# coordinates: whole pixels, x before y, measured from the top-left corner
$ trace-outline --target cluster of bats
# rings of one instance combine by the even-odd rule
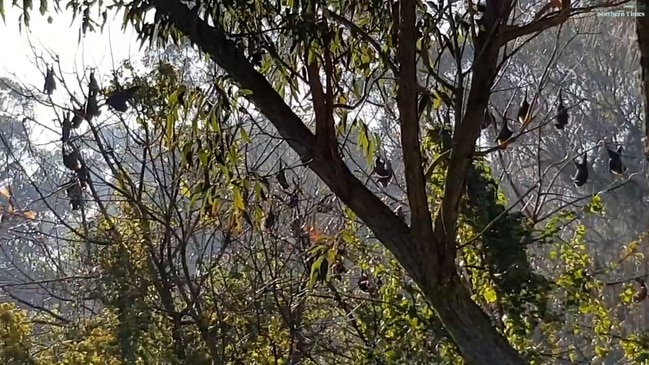
[[[610,173],[614,175],[621,175],[625,173],[627,169],[622,160],[623,147],[619,145],[615,151],[607,147],[608,143],[604,140],[598,142],[597,146],[602,146],[606,148],[609,159],[608,164]],[[569,121],[569,114],[568,109],[565,105],[563,99],[562,91],[559,89],[554,123],[554,127],[558,130],[563,130]],[[587,153],[584,151],[580,162],[575,161],[576,171],[573,180],[575,186],[582,187],[587,181],[589,177],[589,173],[587,157]],[[500,149],[505,150],[512,141],[514,133],[509,127],[506,119],[505,119],[495,140]],[[530,106],[527,97],[527,90],[517,113],[518,121],[525,127],[531,120]],[[495,119],[491,112],[487,110],[482,125],[482,129],[488,128],[490,124],[496,125]]]
[[[296,219],[291,224],[291,228],[305,248],[309,248],[305,264],[309,271],[319,257],[323,257],[318,270],[314,273],[316,281],[322,283],[326,282],[328,274],[331,273],[331,278],[340,280],[341,275],[348,271],[343,262],[347,252],[342,242],[324,244],[319,238],[321,235],[314,226],[306,232],[300,220]],[[282,192],[287,195],[286,204],[291,209],[296,208],[299,202],[297,181],[293,179],[293,186],[289,183],[283,163],[280,159],[278,172],[274,176]],[[375,161],[375,167],[373,173],[382,186],[386,187],[394,175],[390,162],[378,157]],[[383,284],[380,278],[372,278],[363,271],[358,279],[357,285],[360,290],[371,295],[376,295]],[[265,214],[262,224],[262,230],[272,232],[277,218],[271,207]],[[321,201],[317,203],[316,212],[325,213],[333,209],[326,195]],[[330,258],[327,253],[331,247],[332,244],[335,251],[334,261],[330,263]]]
[[[78,147],[74,141],[79,137],[72,138],[71,133],[82,125],[84,120],[90,122],[101,114],[98,98],[101,91],[93,71],[89,77],[87,97],[83,105],[72,110],[68,110],[61,126],[62,156],[64,166],[73,173],[69,181],[63,186],[69,199],[72,210],[79,210],[82,205],[84,192],[90,180],[89,170],[82,158]],[[134,97],[140,86],[134,86],[124,90],[114,91],[106,96],[105,104],[120,112],[127,112],[129,101]],[[51,96],[56,89],[56,81],[53,67],[48,67],[45,77],[43,93]]]
[[[388,161],[379,156],[376,156],[372,173],[378,183],[385,188],[393,178],[394,174],[390,161]],[[627,169],[622,160],[622,154],[623,150],[622,146],[618,146],[615,150],[608,148],[607,143],[603,140],[598,142],[598,146],[602,146],[606,148],[609,158],[608,165],[610,173],[617,175],[621,175],[625,173]],[[565,126],[569,123],[569,112],[564,102],[562,90],[560,88],[557,101],[554,127],[558,130],[564,130]],[[575,160],[576,173],[573,178],[574,186],[581,187],[586,184],[589,177],[589,171],[587,157],[587,153],[584,152],[580,161]],[[514,132],[509,126],[507,119],[504,118],[494,142],[504,151],[514,140]],[[530,123],[531,119],[531,106],[528,100],[527,90],[519,107],[517,118],[523,127]],[[497,123],[493,114],[487,109],[480,127],[484,130],[493,124],[497,129]],[[395,212],[404,221],[403,207],[399,206]]]
[[[608,164],[610,173],[617,175],[621,175],[625,173],[627,169],[622,160],[622,154],[623,150],[622,146],[618,146],[617,149],[610,149],[607,142],[603,140],[598,142],[598,146],[602,146],[606,148],[609,159]],[[381,157],[377,156],[374,163],[372,174],[381,186],[387,187],[394,174],[390,161],[387,161]],[[554,127],[558,130],[564,130],[565,126],[569,123],[569,112],[564,102],[562,90],[560,88],[557,101]],[[514,140],[514,132],[510,127],[506,118],[504,118],[494,142],[504,151]],[[589,171],[586,151],[579,162],[575,160],[576,172],[573,178],[574,186],[581,187],[586,184],[589,177]],[[517,115],[517,119],[523,127],[530,123],[531,119],[531,106],[528,100],[528,94],[526,90],[523,100],[520,105]],[[493,124],[497,129],[497,123],[493,114],[487,108],[480,127],[484,130]],[[402,207],[398,207],[397,214],[403,219]]]

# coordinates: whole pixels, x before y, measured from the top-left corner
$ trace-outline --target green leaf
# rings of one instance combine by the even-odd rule
[[[233,201],[235,209],[239,211],[245,211],[245,204],[240,189],[236,187],[232,189],[233,195]]]
[[[218,119],[214,113],[212,113],[209,117],[209,124],[212,129],[215,133],[221,133],[221,126],[218,120]]]
[[[591,200],[589,205],[588,206],[588,211],[589,213],[598,214],[602,214],[604,210],[604,205],[602,201],[601,196],[597,195],[595,195]]]
[[[251,139],[249,135],[246,131],[245,128],[241,128],[240,131],[241,136],[243,140],[247,143],[251,143]]]
[[[197,202],[200,197],[201,199],[201,194],[193,194],[193,195],[190,200],[190,206],[195,206],[193,205]],[[183,184],[186,185],[188,185],[184,182],[183,180]]]
[[[192,151],[192,144],[188,142],[184,144],[181,150],[182,155],[181,160],[182,163],[184,164],[188,162],[188,156]]]
[[[174,127],[175,125],[173,117],[170,115],[168,115],[166,121],[165,125],[166,137],[169,142],[173,143],[174,141]]]
[[[359,80],[355,79],[352,82],[352,87],[354,95],[354,96],[358,96],[357,97],[361,95],[361,86]]]
[[[588,305],[581,305],[579,308],[580,313],[584,314],[588,314],[593,313],[593,309],[592,306]]]
[[[313,63],[315,59],[315,54],[313,50],[309,48],[307,60],[307,65],[309,65]]]
[[[181,181],[180,186],[181,189],[180,190],[181,195],[185,197],[190,197],[192,193],[191,190],[185,181]]]
[[[370,155],[371,149],[371,143],[369,138],[368,127],[362,120],[358,119],[354,122],[358,124],[358,139],[357,141],[361,149],[366,156],[368,164],[368,166],[371,162],[372,156]]]
[[[341,116],[340,121],[337,126],[337,132],[342,135],[343,134],[344,134],[347,129],[348,113],[343,113]]]
[[[169,103],[173,105],[177,104],[178,102],[178,97],[180,93],[181,91],[182,93],[182,89],[178,89],[169,95],[168,100]],[[186,92],[185,99],[186,101],[188,97],[187,93]]]
[[[201,150],[200,152],[199,150],[199,159],[201,163],[202,166],[206,167],[208,164],[208,163],[210,152],[205,150]]]
[[[323,262],[325,258],[324,256],[321,256],[312,264],[310,273],[309,282],[308,284],[310,288],[312,288],[317,280],[319,273],[320,267]]]
[[[433,107],[436,111],[437,110],[442,106],[442,99],[438,97],[434,97],[433,102]]]
[[[363,64],[367,64],[370,63],[370,56],[366,53],[362,53],[361,56],[361,61]]]
[[[495,303],[497,300],[497,295],[494,289],[490,287],[488,287],[484,290],[483,295],[485,299],[488,303]]]
[[[40,0],[40,4],[39,9],[41,15],[45,15],[45,14],[47,11],[48,5],[47,0]]]

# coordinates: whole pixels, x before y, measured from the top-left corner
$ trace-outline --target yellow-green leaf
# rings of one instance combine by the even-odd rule
[[[485,299],[488,303],[495,303],[497,300],[497,295],[494,289],[490,287],[489,287],[484,290],[483,295]]]
[[[185,181],[181,181],[181,188],[180,192],[182,196],[186,197],[190,197],[191,195],[191,191],[189,187]]]
[[[239,210],[240,211],[244,211],[245,209],[245,205],[242,194],[238,188],[234,188],[233,191],[233,201],[235,209]]]
[[[442,99],[439,97],[434,97],[433,100],[433,107],[436,111],[437,110],[442,106]]]
[[[201,150],[200,152],[199,150],[199,159],[202,166],[207,166],[208,164],[209,152],[205,150]]]
[[[251,143],[251,139],[249,135],[245,130],[243,127],[240,131],[241,136],[243,140],[247,143]]]

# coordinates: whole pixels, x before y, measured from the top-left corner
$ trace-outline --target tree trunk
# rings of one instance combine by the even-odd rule
[[[460,282],[460,278],[456,275],[450,283],[430,293],[423,289],[441,321],[446,329],[450,334],[463,355],[466,365],[480,364],[517,365],[526,363],[521,357],[519,353],[510,346],[506,339],[495,330],[486,314],[482,310],[471,298],[469,294]]]

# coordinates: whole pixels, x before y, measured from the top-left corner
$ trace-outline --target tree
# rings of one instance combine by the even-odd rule
[[[409,203],[412,214],[412,225],[409,229],[353,176],[340,158],[336,147],[333,112],[334,98],[333,85],[327,83],[327,90],[323,89],[320,79],[321,66],[330,81],[334,73],[325,45],[321,61],[315,62],[312,57],[305,61],[316,115],[316,132],[314,137],[302,122],[286,105],[282,99],[243,57],[218,23],[213,28],[179,4],[167,0],[154,3],[156,10],[169,17],[170,22],[193,41],[247,90],[251,91],[249,98],[273,124],[296,152],[300,155],[340,199],[358,215],[397,258],[426,294],[447,329],[451,334],[469,363],[522,363],[521,359],[492,327],[482,312],[472,301],[461,284],[455,269],[455,254],[458,208],[467,171],[470,165],[491,86],[497,72],[499,50],[507,41],[534,31],[541,23],[524,26],[516,26],[501,35],[502,39],[493,41],[491,33],[510,16],[510,7],[503,3],[487,7],[481,26],[485,29],[474,41],[480,56],[473,64],[473,76],[467,98],[469,107],[461,117],[462,123],[455,125],[454,142],[445,183],[445,193],[436,215],[432,220],[428,206],[419,140],[418,85],[416,70],[416,2],[400,2],[391,16],[400,20],[393,27],[399,27],[396,75],[398,88],[397,99]],[[557,14],[552,21],[556,22],[566,18],[566,14]],[[496,17],[496,8],[505,9]],[[307,6],[304,17],[309,18]]]
[[[461,206],[475,158],[482,153],[474,150],[492,88],[508,54],[501,55],[509,42],[567,21],[570,15],[586,11],[582,9],[566,9],[522,25],[509,25],[509,18],[513,16],[513,2],[499,1],[489,2],[480,21],[470,20],[469,35],[461,33],[462,26],[453,26],[450,35],[442,34],[436,27],[439,18],[451,13],[450,5],[425,13],[414,0],[395,2],[389,11],[390,21],[385,20],[385,10],[372,3],[294,3],[291,8],[275,8],[273,4],[198,4],[192,11],[179,1],[157,0],[152,3],[157,15],[155,26],[143,23],[143,9],[136,4],[126,5],[126,19],[139,27],[143,41],[178,40],[183,36],[195,44],[228,74],[246,96],[272,124],[305,164],[316,173],[338,198],[354,212],[396,258],[421,289],[464,356],[466,362],[478,364],[519,364],[525,361],[492,325],[483,311],[472,299],[457,272],[456,264]],[[401,145],[411,222],[409,227],[352,173],[340,151],[336,125],[345,125],[354,104],[365,100],[363,90],[382,103],[380,109],[385,118],[399,120]],[[419,120],[452,125],[452,146],[425,167],[419,135],[434,128],[424,128]],[[308,86],[315,122],[315,135],[286,101],[288,88],[296,100],[300,84]],[[438,62],[446,69],[436,70],[428,49],[418,44],[420,34],[435,34],[437,42],[425,37],[420,43],[442,50],[450,49],[451,58]],[[431,184],[425,171],[443,167],[442,193],[429,200]],[[262,63],[259,73],[245,55],[244,50],[264,49],[269,56],[261,55]],[[426,111],[441,108],[448,110],[447,119],[431,117]],[[365,83],[360,88],[343,76],[345,70]],[[472,52],[470,73],[459,69]],[[418,70],[418,57],[423,60],[424,72]],[[398,117],[392,113],[395,98]],[[454,17],[449,15],[447,21],[454,25]],[[392,80],[384,77],[388,72]]]

